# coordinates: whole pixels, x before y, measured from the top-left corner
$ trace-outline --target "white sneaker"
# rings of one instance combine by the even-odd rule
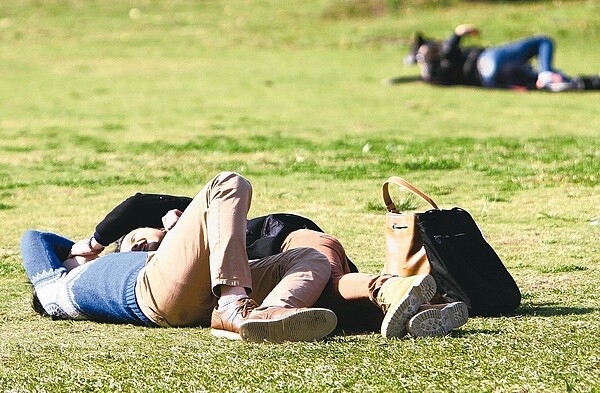
[[[416,337],[427,336],[442,336],[447,334],[452,330],[465,324],[468,319],[468,308],[464,302],[454,302],[446,305],[441,308],[428,308],[415,314],[407,323],[407,331],[412,335]]]
[[[407,332],[407,321],[416,314],[419,308],[425,303],[432,299],[436,292],[436,284],[434,278],[430,275],[418,275],[404,278],[402,277],[394,277],[389,279],[382,285],[377,298],[377,302],[385,314],[381,327],[381,335],[386,338],[397,337],[397,338],[405,336]]]

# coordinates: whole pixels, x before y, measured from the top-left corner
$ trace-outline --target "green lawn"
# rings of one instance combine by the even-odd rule
[[[570,74],[600,72],[600,1],[461,2],[455,1],[312,0],[162,1],[2,0],[0,12],[0,391],[423,391],[600,392],[600,93],[544,93],[432,87],[416,81],[387,86],[379,82],[386,77],[415,77],[419,70],[401,65],[415,29],[443,39],[458,23],[471,22],[482,28],[482,36],[468,39],[472,45],[491,45],[541,32],[557,40],[556,66]],[[96,223],[115,205],[135,191],[194,195],[206,180],[223,169],[242,172],[255,185],[251,217],[280,210],[305,215],[341,239],[360,271],[377,273],[382,267],[384,218],[381,185],[390,174],[405,177],[431,195],[443,207],[460,206],[470,211],[520,286],[524,301],[513,317],[470,319],[466,325],[444,338],[386,340],[376,333],[339,332],[321,342],[259,345],[213,339],[208,329],[155,329],[85,322],[53,321],[37,316],[30,308],[30,288],[19,257],[19,237],[28,228],[54,231],[76,240],[90,235]]]

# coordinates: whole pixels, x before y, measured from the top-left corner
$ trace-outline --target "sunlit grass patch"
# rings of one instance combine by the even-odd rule
[[[2,150],[6,152],[17,153],[32,152],[33,148],[29,146],[14,146],[6,145],[1,147]]]
[[[570,264],[566,265],[562,265],[552,266],[541,267],[540,270],[541,273],[567,273],[581,271],[585,271],[589,269],[588,267],[577,265]]]
[[[118,123],[106,123],[102,125],[102,129],[106,130],[107,131],[118,131],[125,130],[126,128],[126,126],[122,124]]]
[[[14,263],[6,262],[1,258],[0,259],[0,276],[9,277],[14,277],[14,276],[22,274],[23,270],[23,267],[19,264]]]

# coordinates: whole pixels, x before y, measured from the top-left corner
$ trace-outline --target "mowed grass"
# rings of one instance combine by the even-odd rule
[[[470,22],[482,27],[482,35],[466,43],[490,45],[540,32],[556,38],[556,65],[569,74],[600,72],[600,2],[411,2],[343,1],[47,1],[1,1],[0,7],[0,387],[2,391],[587,391],[600,391],[600,298],[598,294],[600,246],[600,93],[549,94],[432,87],[413,81],[385,87],[380,80],[393,77],[412,78],[419,71],[401,65],[411,36],[418,29],[442,39],[458,23]],[[87,237],[107,211],[135,191],[194,195],[205,182],[220,170],[236,170],[253,181],[255,195],[250,216],[281,210],[306,215],[340,238],[361,271],[377,273],[384,261],[382,182],[390,175],[403,176],[432,196],[443,208],[458,205],[470,211],[523,290],[523,304],[512,317],[474,318],[446,338],[385,340],[377,334],[340,331],[322,342],[259,345],[213,339],[208,329],[155,329],[85,322],[53,321],[36,316],[30,307],[30,289],[21,264],[18,241],[25,228],[55,231],[73,239]],[[419,202],[395,191],[394,197],[409,209],[423,209]]]

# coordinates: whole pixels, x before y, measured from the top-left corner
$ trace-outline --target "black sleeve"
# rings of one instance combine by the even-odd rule
[[[106,246],[115,241],[135,228],[144,227],[149,227],[162,228],[162,217],[169,211],[173,209],[184,211],[193,199],[188,197],[156,194],[147,194],[137,193],[122,202],[111,211],[106,216],[96,227],[94,237],[98,243]]]
[[[440,83],[447,85],[462,84],[462,78],[461,76],[463,64],[462,53],[460,46],[460,42],[462,37],[454,33],[442,44],[440,56],[441,57],[440,68]]]
[[[461,54],[460,46],[460,42],[462,37],[454,33],[442,44],[442,57],[453,57]]]

